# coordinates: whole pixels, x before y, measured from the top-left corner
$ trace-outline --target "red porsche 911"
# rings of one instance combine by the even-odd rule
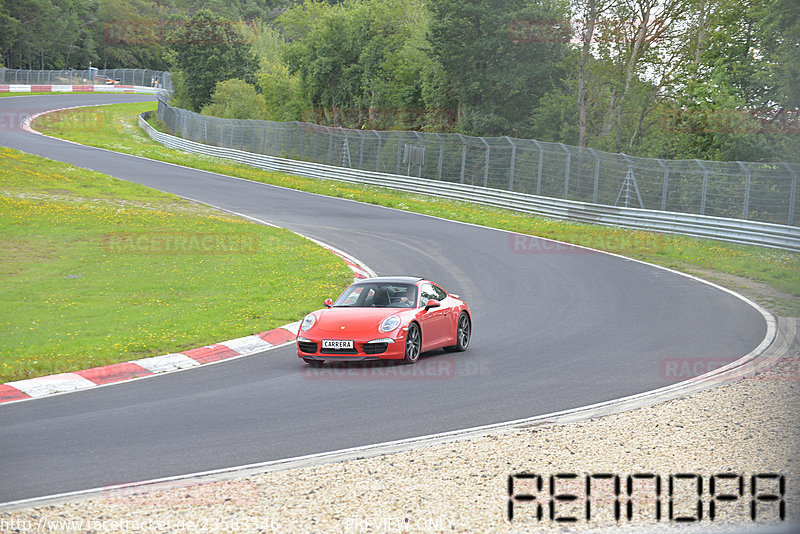
[[[451,351],[464,351],[468,347],[472,330],[472,323],[468,305],[457,295],[450,295],[439,286],[425,279],[413,277],[379,277],[360,280],[348,287],[334,303],[330,298],[325,301],[326,308],[313,312],[305,317],[301,324],[296,341],[298,356],[311,365],[321,365],[327,360],[333,361],[404,360],[407,364],[416,362],[422,352],[440,348]]]

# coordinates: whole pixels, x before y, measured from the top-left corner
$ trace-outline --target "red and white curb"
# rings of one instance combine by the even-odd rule
[[[187,369],[232,358],[247,356],[283,346],[294,341],[299,330],[300,320],[268,331],[180,352],[108,365],[79,371],[21,380],[0,384],[0,403],[28,400],[53,394],[82,390],[128,380]],[[316,243],[342,258],[353,273],[354,280],[376,276],[371,269],[350,255],[327,244],[311,239]]]
[[[66,92],[83,93],[93,93],[97,92],[116,93],[156,93],[160,88],[143,86],[127,85],[63,85],[47,84],[43,85],[31,84],[0,84],[0,93],[18,93],[47,92],[62,93]]]

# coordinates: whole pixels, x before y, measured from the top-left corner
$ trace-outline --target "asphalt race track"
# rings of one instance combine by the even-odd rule
[[[259,355],[118,385],[0,406],[0,502],[298,456],[534,416],[631,395],[675,383],[662,375],[666,360],[689,357],[734,359],[752,351],[766,335],[766,322],[758,311],[732,295],[686,277],[614,256],[573,248],[556,250],[529,240],[522,252],[510,234],[384,208],[269,186],[72,144],[25,132],[18,126],[24,116],[43,110],[95,103],[143,101],[152,98],[144,95],[64,95],[0,98],[0,144],[69,163],[239,212],[317,238],[356,256],[380,274],[412,274],[431,278],[471,304],[475,333],[468,351],[459,355],[435,352],[420,359],[425,376],[336,376],[311,373],[290,346]]]

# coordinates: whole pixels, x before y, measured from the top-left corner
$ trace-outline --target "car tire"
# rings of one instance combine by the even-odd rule
[[[419,358],[421,350],[421,336],[419,326],[415,323],[411,323],[406,334],[406,338],[404,362],[410,364],[415,363]]]
[[[324,365],[324,360],[318,360],[311,358],[303,358],[304,362],[309,365],[313,367],[320,367]]]
[[[445,348],[446,351],[451,352],[462,352],[466,350],[469,344],[471,336],[471,322],[467,312],[462,312],[459,318],[456,330],[456,344]]]

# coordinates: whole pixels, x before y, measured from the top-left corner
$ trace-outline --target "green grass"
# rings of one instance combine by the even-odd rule
[[[342,260],[290,231],[258,225],[179,198],[104,175],[0,147],[0,274],[0,382],[68,371],[183,350],[263,331],[294,321],[319,306],[324,298],[337,295],[353,278]]]
[[[592,247],[684,271],[729,275],[765,284],[787,298],[765,298],[761,301],[779,313],[800,316],[800,254],[762,247],[737,245],[718,241],[564,221],[506,210],[394,191],[388,189],[305,178],[261,170],[221,159],[184,153],[166,148],[153,141],[137,127],[138,113],[155,109],[155,103],[140,103],[71,110],[43,116],[36,121],[34,127],[45,133],[86,144],[296,189],[345,198],[466,222]],[[723,277],[719,280],[721,284],[736,285]]]

